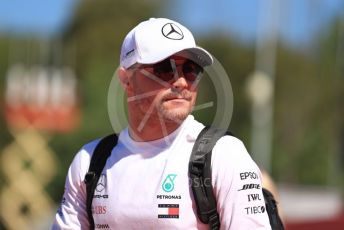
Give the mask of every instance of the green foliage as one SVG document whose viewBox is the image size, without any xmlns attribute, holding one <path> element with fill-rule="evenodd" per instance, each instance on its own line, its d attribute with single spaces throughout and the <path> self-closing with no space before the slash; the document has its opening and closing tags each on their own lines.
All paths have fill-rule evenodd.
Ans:
<svg viewBox="0 0 344 230">
<path fill-rule="evenodd" d="M 340 177 L 336 176 L 343 173 L 336 162 L 337 157 L 340 153 L 338 147 L 342 141 L 338 139 L 340 131 L 343 129 L 343 117 L 342 106 L 338 102 L 339 95 L 342 94 L 343 78 L 339 77 L 335 64 L 338 60 L 338 55 L 336 55 L 336 50 L 338 46 L 337 36 L 335 32 L 338 27 L 335 26 L 327 31 L 325 36 L 319 40 L 314 46 L 314 50 L 308 55 L 302 55 L 298 52 L 289 52 L 292 50 L 279 49 L 277 62 L 275 110 L 274 151 L 273 171 L 275 177 L 282 181 L 306 184 L 330 184 L 334 185 L 340 183 Z"/>
<path fill-rule="evenodd" d="M 4 76 L 0 78 L 0 79 L 4 79 L 6 75 L 8 62 L 9 46 L 9 39 L 0 37 L 0 76 Z M 1 133 L 0 144 L 0 149 L 4 149 L 2 148 L 9 142 L 10 138 L 9 134 L 4 130 L 6 130 L 6 126 L 4 118 L 4 116 L 0 116 L 0 129 L 2 130 L 0 133 Z M 5 82 L 4 80 L 0 80 L 0 111 L 3 115 L 4 111 L 4 96 L 5 98 L 4 92 Z"/>
<path fill-rule="evenodd" d="M 200 41 L 200 45 L 208 50 L 214 57 L 218 59 L 229 76 L 232 87 L 233 93 L 234 106 L 232 118 L 230 125 L 230 129 L 247 144 L 249 140 L 249 128 L 250 124 L 249 121 L 250 117 L 249 102 L 245 92 L 245 86 L 247 78 L 253 71 L 254 61 L 254 50 L 250 47 L 245 46 L 224 36 L 217 36 L 215 37 L 207 37 Z"/>
</svg>

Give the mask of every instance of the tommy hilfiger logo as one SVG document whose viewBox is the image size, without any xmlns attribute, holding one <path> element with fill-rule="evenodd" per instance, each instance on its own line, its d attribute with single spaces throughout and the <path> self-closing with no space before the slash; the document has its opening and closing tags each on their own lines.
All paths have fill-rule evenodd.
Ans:
<svg viewBox="0 0 344 230">
<path fill-rule="evenodd" d="M 179 204 L 158 204 L 158 218 L 179 218 Z"/>
</svg>

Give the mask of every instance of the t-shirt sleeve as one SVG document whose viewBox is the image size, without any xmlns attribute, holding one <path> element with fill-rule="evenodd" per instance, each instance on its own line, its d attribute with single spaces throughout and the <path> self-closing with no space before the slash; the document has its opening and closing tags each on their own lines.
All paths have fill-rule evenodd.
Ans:
<svg viewBox="0 0 344 230">
<path fill-rule="evenodd" d="M 263 229 L 271 229 L 266 209 L 262 191 L 261 174 L 259 169 L 248 153 L 242 142 L 236 138 L 231 136 L 225 136 L 218 141 L 213 150 L 212 161 L 212 181 L 217 202 L 217 209 L 220 215 L 221 229 L 231 230 L 238 229 L 242 230 Z"/>
<path fill-rule="evenodd" d="M 94 148 L 94 143 L 84 146 L 77 154 L 73 160 L 68 171 L 65 184 L 65 189 L 61 203 L 59 208 L 58 208 L 52 228 L 52 230 L 72 230 L 89 229 L 89 225 L 87 213 L 86 208 L 86 187 L 83 181 L 86 173 L 88 169 L 90 160 L 90 153 L 92 153 Z"/>
</svg>

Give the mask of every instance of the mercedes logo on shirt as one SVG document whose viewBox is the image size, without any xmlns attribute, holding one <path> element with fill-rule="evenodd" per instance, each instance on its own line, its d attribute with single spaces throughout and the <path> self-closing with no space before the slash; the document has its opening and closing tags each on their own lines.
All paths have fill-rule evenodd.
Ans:
<svg viewBox="0 0 344 230">
<path fill-rule="evenodd" d="M 106 176 L 105 174 L 101 174 L 100 178 L 99 179 L 98 183 L 96 187 L 96 191 L 99 192 L 101 192 L 105 189 L 106 185 Z"/>
<path fill-rule="evenodd" d="M 166 38 L 174 40 L 180 40 L 184 38 L 183 32 L 182 31 L 176 24 L 172 23 L 166 23 L 162 28 L 162 33 Z"/>
</svg>

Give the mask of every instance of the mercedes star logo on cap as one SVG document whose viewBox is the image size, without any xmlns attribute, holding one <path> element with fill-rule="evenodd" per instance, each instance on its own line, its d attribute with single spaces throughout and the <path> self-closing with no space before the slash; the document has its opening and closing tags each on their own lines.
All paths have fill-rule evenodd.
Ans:
<svg viewBox="0 0 344 230">
<path fill-rule="evenodd" d="M 166 38 L 174 40 L 180 40 L 184 38 L 183 32 L 182 31 L 176 24 L 172 23 L 166 23 L 162 28 L 162 33 Z"/>
</svg>

